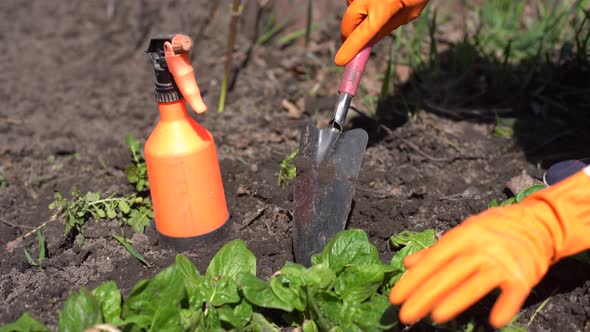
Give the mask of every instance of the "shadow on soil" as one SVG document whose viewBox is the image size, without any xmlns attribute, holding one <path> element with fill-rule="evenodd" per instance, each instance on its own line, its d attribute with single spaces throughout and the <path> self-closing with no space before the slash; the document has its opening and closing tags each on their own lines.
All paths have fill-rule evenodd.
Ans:
<svg viewBox="0 0 590 332">
<path fill-rule="evenodd" d="M 514 139 L 506 141 L 508 150 L 523 150 L 528 161 L 545 169 L 554 163 L 566 159 L 586 157 L 590 155 L 586 143 L 590 138 L 590 132 L 587 128 L 590 121 L 590 82 L 587 78 L 590 73 L 589 60 L 573 55 L 565 56 L 556 63 L 537 58 L 527 59 L 516 65 L 498 62 L 492 58 L 481 54 L 474 46 L 467 43 L 459 43 L 416 69 L 407 82 L 400 86 L 396 86 L 394 94 L 386 96 L 377 109 L 376 120 L 358 117 L 353 125 L 364 128 L 370 132 L 370 146 L 382 140 L 388 133 L 383 127 L 394 129 L 404 124 L 414 112 L 422 110 L 453 120 L 489 124 L 496 127 L 491 134 Z"/>
</svg>

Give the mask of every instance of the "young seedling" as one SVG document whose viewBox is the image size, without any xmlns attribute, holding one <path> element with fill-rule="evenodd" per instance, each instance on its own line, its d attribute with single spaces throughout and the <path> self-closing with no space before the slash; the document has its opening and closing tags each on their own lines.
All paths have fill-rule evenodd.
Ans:
<svg viewBox="0 0 590 332">
<path fill-rule="evenodd" d="M 296 175 L 296 168 L 294 160 L 299 153 L 299 149 L 297 149 L 291 153 L 281 162 L 278 179 L 277 184 L 279 187 L 284 188 L 288 186 L 291 181 L 295 179 Z"/>
<path fill-rule="evenodd" d="M 144 256 L 139 253 L 132 245 L 129 240 L 122 236 L 117 235 L 113 234 L 112 237 L 118 241 L 131 255 L 137 259 L 146 266 L 151 267 L 151 264 L 148 263 L 144 257 Z"/>
<path fill-rule="evenodd" d="M 514 127 L 516 123 L 516 119 L 512 118 L 503 118 L 497 116 L 495 125 L 494 129 L 491 134 L 494 137 L 508 138 L 512 138 L 514 134 Z"/>
<path fill-rule="evenodd" d="M 257 41 L 258 44 L 263 45 L 270 41 L 274 37 L 283 30 L 290 25 L 293 19 L 293 15 L 291 14 L 280 23 L 276 22 L 277 11 L 274 7 L 269 15 L 263 28 L 263 32 L 259 37 Z"/>
<path fill-rule="evenodd" d="M 280 38 L 279 37 L 278 44 L 282 47 L 284 47 L 290 44 L 299 38 L 303 36 L 307 36 L 309 34 L 318 27 L 320 26 L 321 22 L 316 24 L 315 24 L 292 32 L 285 35 Z M 313 54 L 309 53 L 309 56 L 313 56 Z"/>
<path fill-rule="evenodd" d="M 144 191 L 149 189 L 149 183 L 147 175 L 147 168 L 146 163 L 144 157 L 140 154 L 141 148 L 141 142 L 136 138 L 131 135 L 127 135 L 125 141 L 132 155 L 132 163 L 125 168 L 125 173 L 130 183 L 133 184 L 138 192 Z"/>
<path fill-rule="evenodd" d="M 43 261 L 46 257 L 46 251 L 45 240 L 43 235 L 40 229 L 37 229 L 37 236 L 38 242 L 39 252 L 37 260 L 33 259 L 29 252 L 25 249 L 24 248 L 24 253 L 27 260 L 30 265 L 33 266 L 40 268 L 43 268 L 42 263 Z"/>
<path fill-rule="evenodd" d="M 0 188 L 3 188 L 8 186 L 8 182 L 6 178 L 3 174 L 0 174 Z"/>
</svg>

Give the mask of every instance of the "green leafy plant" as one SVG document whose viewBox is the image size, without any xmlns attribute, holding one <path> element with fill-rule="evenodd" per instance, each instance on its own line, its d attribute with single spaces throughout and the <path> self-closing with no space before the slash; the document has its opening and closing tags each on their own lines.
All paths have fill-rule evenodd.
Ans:
<svg viewBox="0 0 590 332">
<path fill-rule="evenodd" d="M 491 135 L 495 137 L 508 138 L 512 138 L 514 134 L 514 127 L 516 123 L 516 119 L 512 118 L 508 118 L 496 117 L 496 122 L 493 130 Z"/>
<path fill-rule="evenodd" d="M 543 184 L 535 184 L 524 189 L 515 196 L 509 198 L 501 203 L 498 203 L 496 199 L 494 199 L 488 204 L 488 208 L 506 206 L 506 205 L 517 204 L 524 200 L 525 198 L 534 193 L 547 187 Z"/>
<path fill-rule="evenodd" d="M 71 199 L 67 199 L 59 192 L 54 192 L 54 200 L 49 206 L 50 210 L 54 210 L 54 218 L 65 218 L 64 234 L 69 235 L 73 232 L 79 234 L 86 223 L 90 219 L 97 221 L 103 219 L 120 221 L 120 226 L 130 226 L 137 233 L 143 233 L 153 217 L 153 208 L 150 200 L 145 191 L 149 189 L 149 184 L 145 160 L 141 155 L 141 142 L 129 134 L 124 141 L 131 151 L 132 163 L 124 170 L 130 183 L 135 186 L 136 192 L 125 195 L 111 194 L 103 198 L 99 192 L 93 192 L 81 193 L 78 188 L 74 187 L 71 192 Z"/>
<path fill-rule="evenodd" d="M 0 173 L 0 188 L 3 188 L 8 186 L 8 182 L 6 178 L 3 174 Z"/>
<path fill-rule="evenodd" d="M 526 58 L 532 58 L 540 54 L 551 53 L 552 49 L 563 44 L 567 40 L 573 40 L 576 35 L 576 28 L 585 15 L 584 10 L 588 5 L 588 0 L 540 1 L 535 2 L 535 13 L 533 18 L 529 20 L 523 20 L 526 14 L 528 1 L 497 0 L 476 5 L 470 4 L 473 14 L 471 18 L 466 21 L 467 27 L 470 31 L 476 31 L 477 44 L 483 53 L 495 55 L 505 49 L 507 44 L 510 44 L 510 62 L 522 60 Z"/>
<path fill-rule="evenodd" d="M 176 255 L 176 262 L 152 278 L 139 281 L 132 289 L 125 300 L 115 282 L 109 281 L 90 291 L 84 288 L 74 291 L 68 298 L 59 314 L 59 331 L 77 331 L 99 326 L 112 326 L 121 330 L 138 331 L 171 330 L 178 331 L 213 330 L 242 331 L 280 331 L 279 326 L 293 326 L 299 331 L 377 331 L 395 329 L 398 323 L 396 312 L 386 297 L 392 285 L 405 272 L 399 263 L 407 255 L 433 244 L 436 238 L 433 230 L 416 233 L 406 231 L 392 237 L 392 243 L 403 248 L 397 252 L 389 265 L 379 259 L 377 248 L 370 243 L 364 230 L 352 230 L 340 231 L 320 252 L 312 257 L 312 266 L 308 268 L 289 261 L 266 281 L 256 277 L 256 258 L 242 240 L 234 240 L 224 245 L 213 258 L 204 274 L 200 273 L 193 263 L 182 254 Z M 4 330 L 29 331 L 29 325 L 40 331 L 47 330 L 26 313 L 19 320 L 0 329 Z"/>
<path fill-rule="evenodd" d="M 287 187 L 292 180 L 296 178 L 296 170 L 295 159 L 299 152 L 298 149 L 290 153 L 281 163 L 277 183 L 278 186 L 283 188 Z"/>
<path fill-rule="evenodd" d="M 49 208 L 55 211 L 55 217 L 61 217 L 65 218 L 65 226 L 64 233 L 67 235 L 71 234 L 74 230 L 79 233 L 90 217 L 96 221 L 103 219 L 110 220 L 120 220 L 120 226 L 129 225 L 135 232 L 140 233 L 144 232 L 145 227 L 149 226 L 151 218 L 153 218 L 153 210 L 151 202 L 148 198 L 142 197 L 135 193 L 121 196 L 114 194 L 101 198 L 101 194 L 97 192 L 88 192 L 83 194 L 75 187 L 71 193 L 72 199 L 65 199 L 59 191 L 54 194 L 55 200 L 50 204 Z"/>
<path fill-rule="evenodd" d="M 145 160 L 141 154 L 141 143 L 138 139 L 131 135 L 127 135 L 125 141 L 132 155 L 132 163 L 125 168 L 125 173 L 130 183 L 133 184 L 138 192 L 144 191 L 149 189 L 149 183 L 147 173 L 147 168 Z"/>
<path fill-rule="evenodd" d="M 24 313 L 18 320 L 12 323 L 4 325 L 5 326 L 0 327 L 0 332 L 15 332 L 13 331 L 22 332 L 49 332 L 50 330 L 43 325 L 43 324 L 36 320 L 31 316 L 27 313 Z"/>
<path fill-rule="evenodd" d="M 433 229 L 428 229 L 421 232 L 413 232 L 405 230 L 390 238 L 391 243 L 394 248 L 403 247 L 392 259 L 391 264 L 394 267 L 399 271 L 405 272 L 406 270 L 403 264 L 403 259 L 408 256 L 421 250 L 431 246 L 436 242 L 436 235 Z M 398 274 L 399 278 L 403 274 Z M 398 278 L 393 281 L 397 282 Z"/>
<path fill-rule="evenodd" d="M 28 263 L 32 266 L 43 268 L 42 263 L 43 261 L 46 257 L 46 253 L 45 240 L 43 235 L 40 229 L 37 229 L 37 236 L 38 242 L 39 252 L 37 260 L 33 259 L 29 252 L 25 249 L 24 248 L 24 253 Z"/>
</svg>

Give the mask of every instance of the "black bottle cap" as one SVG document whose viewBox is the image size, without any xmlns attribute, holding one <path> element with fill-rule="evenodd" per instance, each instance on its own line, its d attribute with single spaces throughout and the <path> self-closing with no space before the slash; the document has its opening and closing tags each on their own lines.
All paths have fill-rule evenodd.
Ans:
<svg viewBox="0 0 590 332">
<path fill-rule="evenodd" d="M 167 34 L 165 35 L 159 35 L 151 39 L 148 47 L 145 52 L 147 53 L 154 68 L 156 78 L 155 85 L 155 97 L 158 102 L 171 102 L 179 100 L 183 98 L 182 94 L 176 84 L 172 75 L 169 71 L 164 55 L 164 42 L 171 42 L 175 34 Z"/>
</svg>

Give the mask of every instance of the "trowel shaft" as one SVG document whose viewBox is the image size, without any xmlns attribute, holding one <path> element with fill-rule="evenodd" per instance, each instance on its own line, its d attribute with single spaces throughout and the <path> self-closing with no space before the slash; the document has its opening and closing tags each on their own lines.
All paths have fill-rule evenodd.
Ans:
<svg viewBox="0 0 590 332">
<path fill-rule="evenodd" d="M 336 130 L 342 131 L 344 127 L 345 120 L 353 97 L 351 94 L 345 93 L 340 93 L 339 96 L 338 101 L 336 105 L 336 109 L 331 124 Z"/>
</svg>

